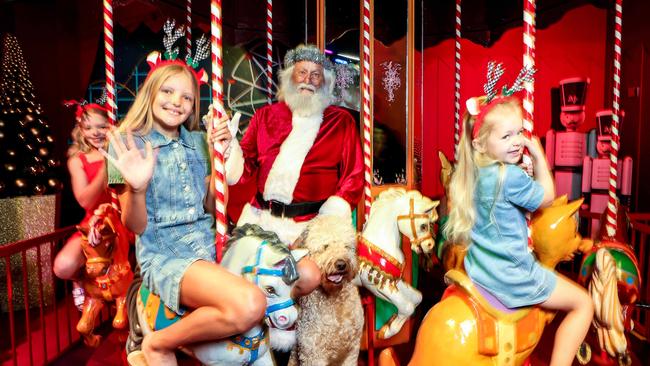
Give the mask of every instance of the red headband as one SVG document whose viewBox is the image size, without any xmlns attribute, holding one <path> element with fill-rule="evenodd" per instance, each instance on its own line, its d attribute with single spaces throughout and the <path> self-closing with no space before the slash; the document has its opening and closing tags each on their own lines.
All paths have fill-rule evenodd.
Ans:
<svg viewBox="0 0 650 366">
<path fill-rule="evenodd" d="M 177 65 L 185 67 L 190 70 L 198 84 L 200 86 L 203 84 L 207 84 L 208 80 L 208 76 L 206 72 L 201 68 L 198 72 L 190 66 L 185 62 L 177 59 L 173 60 L 162 60 L 160 52 L 154 51 L 148 55 L 146 59 L 151 68 L 148 75 L 150 75 L 156 69 L 164 66 L 171 65 Z"/>
<path fill-rule="evenodd" d="M 481 104 L 478 97 L 471 98 L 466 101 L 467 113 L 473 116 L 476 116 L 475 121 L 472 128 L 472 139 L 476 139 L 484 121 L 485 116 L 497 105 L 509 102 L 512 100 L 519 100 L 519 98 L 515 96 L 506 96 L 501 95 L 494 97 L 491 101 L 486 104 Z"/>
<path fill-rule="evenodd" d="M 80 121 L 83 116 L 83 114 L 92 109 L 96 109 L 104 111 L 108 114 L 108 110 L 105 106 L 95 103 L 88 103 L 82 100 L 83 101 L 68 100 L 63 102 L 64 106 L 69 107 L 76 106 L 75 114 L 75 118 Z"/>
</svg>

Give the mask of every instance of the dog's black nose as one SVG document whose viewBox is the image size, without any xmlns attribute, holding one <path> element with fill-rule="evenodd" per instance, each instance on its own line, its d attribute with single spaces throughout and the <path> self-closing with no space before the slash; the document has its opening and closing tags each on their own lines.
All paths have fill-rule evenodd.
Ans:
<svg viewBox="0 0 650 366">
<path fill-rule="evenodd" d="M 336 261 L 335 266 L 338 271 L 345 271 L 347 266 L 346 262 L 344 260 L 340 260 L 340 259 Z"/>
</svg>

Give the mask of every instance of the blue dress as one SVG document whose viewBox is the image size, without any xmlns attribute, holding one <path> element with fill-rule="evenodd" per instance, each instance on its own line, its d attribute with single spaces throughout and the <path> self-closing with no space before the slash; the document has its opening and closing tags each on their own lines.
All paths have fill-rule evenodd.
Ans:
<svg viewBox="0 0 650 366">
<path fill-rule="evenodd" d="M 464 260 L 466 272 L 472 280 L 491 293 L 509 308 L 513 308 L 542 303 L 547 300 L 554 289 L 557 281 L 556 275 L 553 271 L 543 267 L 529 251 L 527 245 L 527 226 L 525 216 L 526 211 L 535 211 L 541 204 L 544 194 L 543 187 L 529 176 L 518 166 L 506 164 L 501 172 L 499 163 L 479 169 L 475 195 L 476 221 L 471 233 L 471 242 Z"/>
<path fill-rule="evenodd" d="M 197 260 L 215 261 L 213 216 L 205 211 L 203 205 L 207 190 L 205 178 L 210 174 L 209 154 L 205 134 L 197 131 L 190 132 L 181 125 L 179 137 L 175 139 L 170 139 L 154 129 L 146 136 L 134 136 L 137 147 L 144 150 L 144 141 L 150 141 L 153 148 L 158 150 L 153 176 L 147 188 L 146 195 L 147 226 L 142 234 L 136 236 L 136 256 L 141 269 L 143 284 L 160 297 L 167 307 L 179 314 L 184 312 L 179 303 L 180 282 L 187 268 Z M 123 178 L 117 169 L 109 162 L 108 167 L 108 184 L 123 184 Z M 116 156 L 111 146 L 109 154 Z"/>
</svg>

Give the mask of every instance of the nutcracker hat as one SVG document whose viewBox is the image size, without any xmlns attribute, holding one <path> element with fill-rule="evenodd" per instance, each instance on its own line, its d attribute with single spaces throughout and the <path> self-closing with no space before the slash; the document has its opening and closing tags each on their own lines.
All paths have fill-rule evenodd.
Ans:
<svg viewBox="0 0 650 366">
<path fill-rule="evenodd" d="M 613 115 L 615 115 L 611 109 L 607 109 L 596 112 L 596 118 L 598 130 L 598 140 L 610 140 L 612 136 Z M 625 111 L 620 111 L 619 124 L 619 130 L 620 130 L 625 115 Z"/>
<path fill-rule="evenodd" d="M 561 80 L 560 82 L 561 104 L 561 112 L 581 112 L 585 110 L 585 106 L 588 87 L 590 82 L 589 78 L 574 77 Z"/>
<path fill-rule="evenodd" d="M 208 74 L 202 69 L 197 70 L 200 61 L 207 58 L 210 53 L 210 45 L 204 34 L 196 41 L 196 50 L 194 56 L 189 51 L 184 60 L 178 59 L 179 51 L 178 47 L 173 47 L 177 40 L 181 38 L 185 34 L 185 30 L 183 26 L 176 27 L 174 19 L 168 19 L 163 26 L 163 30 L 165 34 L 163 37 L 163 44 L 165 48 L 164 55 L 157 51 L 151 52 L 147 57 L 147 61 L 151 67 L 149 75 L 157 68 L 169 65 L 180 65 L 186 67 L 191 71 L 199 85 L 208 83 Z"/>
<path fill-rule="evenodd" d="M 503 64 L 492 61 L 488 62 L 487 77 L 487 81 L 484 85 L 484 92 L 487 93 L 483 96 L 469 98 L 466 102 L 466 107 L 467 113 L 476 118 L 472 128 L 472 139 L 477 137 L 486 115 L 496 105 L 501 104 L 511 99 L 520 99 L 513 94 L 524 89 L 525 82 L 533 82 L 536 70 L 533 68 L 523 67 L 510 88 L 505 85 L 502 86 L 501 94 L 497 94 L 496 84 L 504 72 Z"/>
</svg>

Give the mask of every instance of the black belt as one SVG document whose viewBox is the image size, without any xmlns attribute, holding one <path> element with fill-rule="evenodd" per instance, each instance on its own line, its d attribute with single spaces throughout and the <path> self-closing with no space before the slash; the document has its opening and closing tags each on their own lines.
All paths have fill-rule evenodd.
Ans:
<svg viewBox="0 0 650 366">
<path fill-rule="evenodd" d="M 280 217 L 287 217 L 291 218 L 301 216 L 318 213 L 319 209 L 325 201 L 292 203 L 290 204 L 285 204 L 276 200 L 265 201 L 261 193 L 257 192 L 256 199 L 262 209 L 268 209 L 273 216 Z"/>
</svg>

